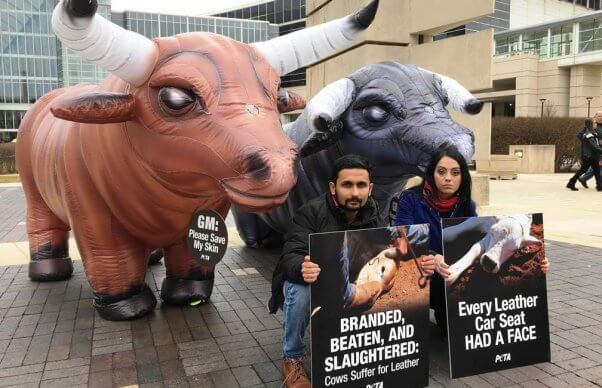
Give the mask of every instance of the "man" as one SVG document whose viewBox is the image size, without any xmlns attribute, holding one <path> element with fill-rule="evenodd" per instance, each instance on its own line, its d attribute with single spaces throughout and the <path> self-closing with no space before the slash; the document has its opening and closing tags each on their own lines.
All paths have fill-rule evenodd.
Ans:
<svg viewBox="0 0 602 388">
<path fill-rule="evenodd" d="M 594 117 L 595 124 L 594 126 L 596 129 L 596 134 L 598 138 L 598 144 L 602 146 L 602 111 L 597 111 Z M 584 188 L 589 188 L 587 181 L 594 177 L 594 170 L 590 167 L 587 172 L 580 176 L 578 180 Z M 578 135 L 580 136 L 585 132 L 582 132 Z"/>
<path fill-rule="evenodd" d="M 285 241 L 281 258 L 274 272 L 272 286 L 272 297 L 269 304 L 270 310 L 274 314 L 281 305 L 284 313 L 283 360 L 283 378 L 285 386 L 299 388 L 312 386 L 304 370 L 303 359 L 305 352 L 304 338 L 310 315 L 310 293 L 309 284 L 317 280 L 321 269 L 309 256 L 309 234 L 314 233 L 383 227 L 388 225 L 380 216 L 376 202 L 370 197 L 373 186 L 370 178 L 371 168 L 367 160 L 356 155 L 345 155 L 334 162 L 334 175 L 329 183 L 329 191 L 299 208 L 285 237 Z M 373 287 L 362 287 L 346 284 L 345 305 L 353 306 L 372 302 L 382 291 Z M 424 273 L 430 275 L 434 272 L 435 262 L 433 256 L 426 256 L 420 262 Z M 399 237 L 394 244 L 403 255 L 407 248 Z"/>
<path fill-rule="evenodd" d="M 597 191 L 602 191 L 602 180 L 600 176 L 600 168 L 599 163 L 602 152 L 602 148 L 598 144 L 598 138 L 596 134 L 593 121 L 590 117 L 585 120 L 585 129 L 581 137 L 581 167 L 577 173 L 570 179 L 566 186 L 568 188 L 574 191 L 579 191 L 575 186 L 576 182 L 582 174 L 586 172 L 590 167 L 593 169 L 596 182 L 596 187 Z"/>
</svg>

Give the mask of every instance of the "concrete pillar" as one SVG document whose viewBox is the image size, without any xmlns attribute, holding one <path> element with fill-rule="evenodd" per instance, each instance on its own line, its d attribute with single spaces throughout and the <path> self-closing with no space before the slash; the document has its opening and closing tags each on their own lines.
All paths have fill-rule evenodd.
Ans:
<svg viewBox="0 0 602 388">
<path fill-rule="evenodd" d="M 587 102 L 586 97 L 593 97 L 591 104 L 590 115 L 600 109 L 601 105 L 600 96 L 601 80 L 600 76 L 602 67 L 598 65 L 577 65 L 570 68 L 570 89 L 569 116 L 574 117 L 587 117 Z"/>
<path fill-rule="evenodd" d="M 485 174 L 475 173 L 471 173 L 472 183 L 472 187 L 471 194 L 472 198 L 476 203 L 479 207 L 484 206 L 488 206 L 490 202 L 489 195 L 489 176 Z"/>
</svg>

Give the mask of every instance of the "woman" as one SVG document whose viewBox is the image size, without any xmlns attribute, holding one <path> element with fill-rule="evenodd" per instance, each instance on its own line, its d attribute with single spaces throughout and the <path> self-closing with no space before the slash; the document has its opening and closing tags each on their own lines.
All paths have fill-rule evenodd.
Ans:
<svg viewBox="0 0 602 388">
<path fill-rule="evenodd" d="M 441 219 L 453 217 L 469 217 L 476 216 L 476 206 L 471 197 L 471 177 L 466 163 L 463 156 L 452 146 L 441 150 L 433 156 L 427 169 L 425 179 L 422 185 L 412 188 L 401 193 L 396 211 L 395 225 L 429 224 L 429 242 L 431 255 L 422 257 L 421 262 L 423 270 L 429 275 L 433 275 L 431 279 L 430 303 L 435 312 L 436 321 L 442 332 L 446 334 L 446 311 L 444 291 L 444 280 L 449 274 L 448 265 L 444 263 L 442 255 L 442 242 Z"/>
<path fill-rule="evenodd" d="M 449 266 L 443 261 L 442 250 L 441 218 L 472 217 L 477 216 L 476 205 L 471 198 L 471 177 L 466 163 L 463 156 L 453 146 L 439 150 L 433 157 L 427 169 L 424 183 L 401 193 L 398 203 L 394 225 L 429 224 L 429 243 L 431 255 L 421 257 L 422 267 L 426 275 L 433 275 L 430 284 L 430 303 L 435 312 L 436 323 L 445 335 L 446 332 L 446 312 L 444 279 L 450 275 Z M 542 271 L 547 272 L 550 263 L 545 258 L 542 264 Z"/>
</svg>

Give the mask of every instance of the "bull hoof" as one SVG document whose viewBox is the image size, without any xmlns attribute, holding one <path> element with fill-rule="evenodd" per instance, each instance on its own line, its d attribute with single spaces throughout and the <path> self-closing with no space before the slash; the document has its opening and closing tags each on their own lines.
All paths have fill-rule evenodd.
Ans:
<svg viewBox="0 0 602 388">
<path fill-rule="evenodd" d="M 145 284 L 140 292 L 125 299 L 120 300 L 108 303 L 103 302 L 101 297 L 95 296 L 93 304 L 96 310 L 103 319 L 111 321 L 121 321 L 135 319 L 147 314 L 155 309 L 157 301 L 154 295 L 148 286 Z"/>
<path fill-rule="evenodd" d="M 69 279 L 73 272 L 73 266 L 71 258 L 67 257 L 65 258 L 52 258 L 32 260 L 29 264 L 29 276 L 31 280 L 43 282 L 52 281 L 59 281 Z"/>
<path fill-rule="evenodd" d="M 164 278 L 161 289 L 161 299 L 166 303 L 176 305 L 194 305 L 206 302 L 210 297 L 213 289 L 214 279 L 200 280 L 196 280 L 172 278 Z"/>
<path fill-rule="evenodd" d="M 163 250 L 162 249 L 158 249 L 153 251 L 152 251 L 150 255 L 149 256 L 148 265 L 154 265 L 159 264 L 159 263 L 164 256 Z"/>
</svg>

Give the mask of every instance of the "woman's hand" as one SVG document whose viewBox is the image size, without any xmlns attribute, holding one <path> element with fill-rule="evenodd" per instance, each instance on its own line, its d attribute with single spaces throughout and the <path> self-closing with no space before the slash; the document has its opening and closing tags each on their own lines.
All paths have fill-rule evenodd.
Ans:
<svg viewBox="0 0 602 388">
<path fill-rule="evenodd" d="M 545 275 L 548 271 L 549 270 L 550 264 L 547 258 L 548 257 L 544 257 L 544 258 L 541 263 L 541 269 Z"/>
<path fill-rule="evenodd" d="M 450 270 L 449 269 L 449 265 L 444 262 L 444 259 L 442 255 L 438 254 L 435 257 L 436 268 L 435 269 L 440 276 L 444 279 L 447 279 L 451 274 Z"/>
</svg>

